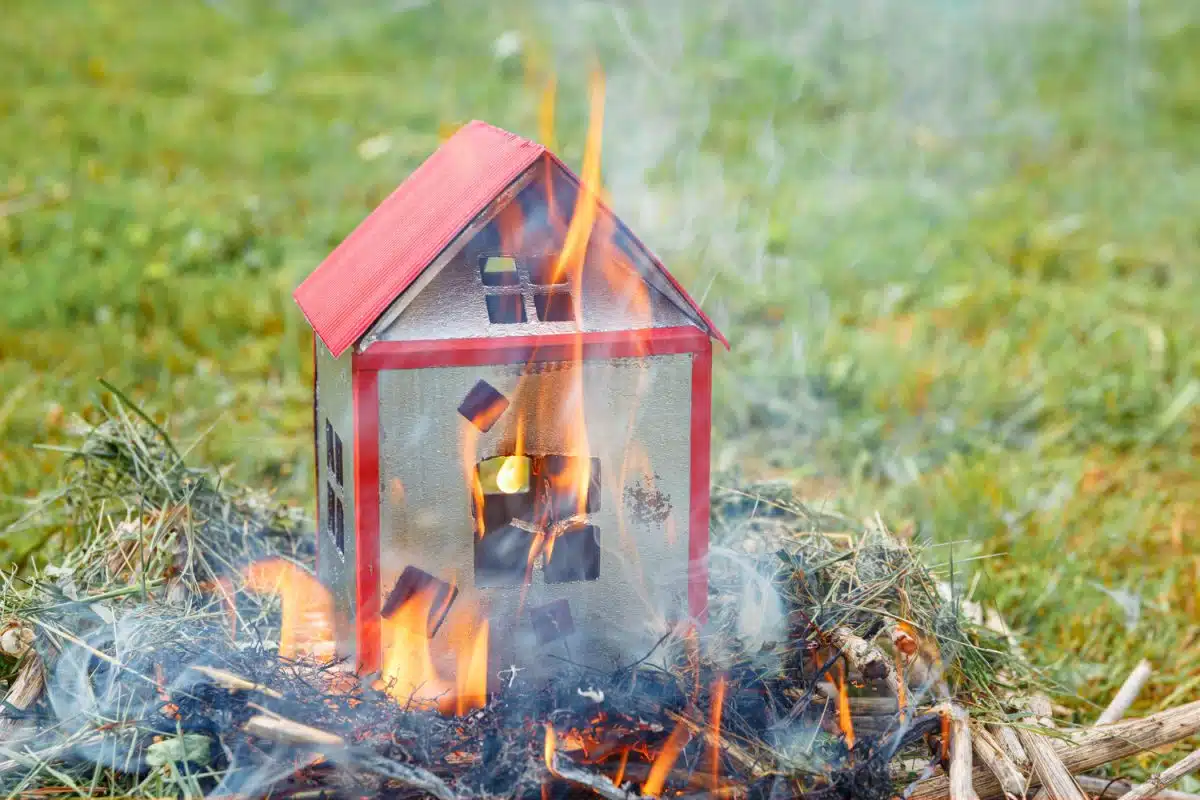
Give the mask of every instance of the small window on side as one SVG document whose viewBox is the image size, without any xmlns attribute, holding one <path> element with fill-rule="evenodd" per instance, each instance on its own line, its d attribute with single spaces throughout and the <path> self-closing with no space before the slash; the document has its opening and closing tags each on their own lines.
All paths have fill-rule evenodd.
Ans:
<svg viewBox="0 0 1200 800">
<path fill-rule="evenodd" d="M 538 319 L 544 322 L 568 322 L 577 320 L 574 299 L 570 291 L 564 290 L 553 290 L 548 292 L 535 294 L 534 299 Z"/>
<path fill-rule="evenodd" d="M 516 324 L 526 322 L 526 316 L 523 296 L 519 294 L 486 295 L 486 302 L 489 321 L 494 324 Z"/>
</svg>

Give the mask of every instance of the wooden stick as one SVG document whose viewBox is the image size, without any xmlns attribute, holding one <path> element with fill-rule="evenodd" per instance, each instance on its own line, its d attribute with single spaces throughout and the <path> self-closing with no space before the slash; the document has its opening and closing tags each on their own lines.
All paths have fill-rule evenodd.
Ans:
<svg viewBox="0 0 1200 800">
<path fill-rule="evenodd" d="M 45 663 L 37 650 L 30 650 L 4 698 L 4 703 L 21 711 L 27 711 L 38 699 L 44 690 L 46 674 Z M 0 741 L 7 741 L 12 730 L 18 721 L 0 712 Z"/>
<path fill-rule="evenodd" d="M 875 696 L 877 697 L 851 696 L 848 699 L 853 716 L 895 716 L 899 711 L 897 697 Z M 816 684 L 815 692 L 826 700 L 834 703 L 838 702 L 838 690 L 834 684 L 825 681 L 821 681 Z"/>
<path fill-rule="evenodd" d="M 978 800 L 972 781 L 972 753 L 971 734 L 968 714 L 959 706 L 951 704 L 946 710 L 950 723 L 950 756 L 949 775 L 951 800 Z"/>
<path fill-rule="evenodd" d="M 985 727 L 996 742 L 1016 767 L 1023 773 L 1027 772 L 1030 767 L 1029 759 L 1022 746 L 1014 728 L 1010 725 L 990 724 Z"/>
<path fill-rule="evenodd" d="M 1138 786 L 1126 795 L 1127 800 L 1146 800 L 1185 776 L 1200 769 L 1200 749 L 1192 752 L 1162 772 L 1154 776 L 1148 781 Z"/>
<path fill-rule="evenodd" d="M 716 744 L 755 779 L 760 779 L 773 773 L 762 758 L 753 756 L 735 743 L 730 741 L 723 736 L 719 737 L 714 733 L 712 727 L 706 724 L 701 724 L 678 712 L 667 710 L 667 716 L 677 723 L 682 724 L 694 735 L 702 736 L 710 747 Z"/>
<path fill-rule="evenodd" d="M 1148 660 L 1143 659 L 1135 667 L 1121 686 L 1109 705 L 1096 720 L 1095 725 L 1103 725 L 1115 722 L 1122 719 L 1152 674 L 1152 667 Z"/>
<path fill-rule="evenodd" d="M 1069 741 L 1052 740 L 1053 750 L 1071 773 L 1084 772 L 1120 759 L 1170 744 L 1200 732 L 1200 700 L 1142 718 L 1128 719 L 1102 727 L 1071 733 Z M 948 797 L 949 785 L 947 776 L 939 776 L 916 783 L 909 800 L 931 800 Z M 973 786 L 983 800 L 1003 797 L 1003 790 L 996 778 L 984 767 L 973 769 Z M 1040 785 L 1035 774 L 1034 780 Z"/>
<path fill-rule="evenodd" d="M 233 691 L 257 691 L 272 698 L 281 699 L 283 695 L 270 687 L 252 682 L 233 673 L 222 669 L 200 665 L 192 665 L 190 669 L 208 677 L 223 688 Z"/>
<path fill-rule="evenodd" d="M 1030 760 L 1033 772 L 1052 800 L 1087 800 L 1086 796 L 1073 779 L 1072 774 L 1055 750 L 1051 738 L 1026 728 L 1017 728 L 1017 736 Z M 1045 696 L 1037 695 L 1029 700 L 1029 708 L 1033 716 L 1048 720 L 1052 714 L 1049 700 Z M 1047 728 L 1052 726 L 1042 723 Z"/>
<path fill-rule="evenodd" d="M 556 752 L 553 756 L 549 771 L 555 776 L 588 789 L 606 800 L 643 800 L 644 796 L 634 791 L 625 790 L 617 786 L 606 776 L 586 771 L 576 767 Z"/>
<path fill-rule="evenodd" d="M 1010 800 L 1024 800 L 1026 779 L 1020 770 L 985 726 L 972 724 L 973 732 L 972 742 L 975 754 L 981 763 L 989 769 L 999 782 L 1006 798 Z"/>
<path fill-rule="evenodd" d="M 1087 775 L 1080 775 L 1075 778 L 1086 791 L 1097 796 L 1098 800 L 1109 800 L 1126 796 L 1134 788 L 1126 781 L 1118 781 Z M 1161 790 L 1151 796 L 1160 800 L 1200 800 L 1200 795 L 1190 793 L 1167 790 Z"/>
<path fill-rule="evenodd" d="M 279 743 L 295 746 L 342 749 L 346 746 L 345 740 L 337 735 L 281 717 L 276 717 L 259 714 L 247 720 L 242 729 L 250 735 Z"/>
<path fill-rule="evenodd" d="M 842 651 L 850 667 L 858 671 L 865 679 L 882 681 L 893 697 L 900 697 L 899 683 L 893 662 L 880 648 L 856 635 L 848 627 L 837 627 L 828 635 L 832 645 Z"/>
</svg>

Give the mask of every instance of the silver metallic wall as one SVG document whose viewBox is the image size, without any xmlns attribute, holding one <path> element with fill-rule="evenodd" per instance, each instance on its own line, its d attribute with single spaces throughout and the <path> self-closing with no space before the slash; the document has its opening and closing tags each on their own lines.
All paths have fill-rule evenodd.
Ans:
<svg viewBox="0 0 1200 800">
<path fill-rule="evenodd" d="M 523 379 L 524 365 L 382 371 L 379 376 L 381 451 L 381 593 L 385 598 L 405 566 L 411 564 L 460 587 L 459 603 L 478 603 L 489 609 L 492 625 L 492 672 L 509 663 L 536 670 L 556 667 L 547 652 L 607 669 L 640 657 L 662 636 L 667 622 L 687 616 L 691 354 L 544 365 Z M 474 524 L 462 450 L 464 439 L 474 445 L 470 461 L 513 452 L 518 422 L 523 422 L 527 454 L 571 453 L 564 416 L 577 396 L 581 372 L 590 455 L 601 463 L 602 506 L 592 519 L 600 527 L 601 560 L 599 580 L 545 585 L 538 570 L 526 593 L 517 587 L 476 588 L 473 571 Z M 471 387 L 482 377 L 513 403 L 489 432 L 477 435 L 456 409 Z M 526 610 L 560 598 L 568 598 L 578 633 L 542 648 L 536 644 Z"/>
<path fill-rule="evenodd" d="M 317 438 L 319 442 L 317 455 L 318 477 L 317 493 L 318 501 L 318 579 L 331 591 L 337 616 L 338 652 L 341 656 L 354 656 L 355 582 L 355 512 L 353 407 L 351 385 L 351 351 L 347 351 L 338 359 L 334 359 L 328 349 L 318 339 L 317 346 Z M 339 554 L 329 530 L 326 486 L 328 457 L 325 430 L 325 419 L 331 422 L 343 445 L 343 503 L 345 523 L 345 554 Z"/>
</svg>

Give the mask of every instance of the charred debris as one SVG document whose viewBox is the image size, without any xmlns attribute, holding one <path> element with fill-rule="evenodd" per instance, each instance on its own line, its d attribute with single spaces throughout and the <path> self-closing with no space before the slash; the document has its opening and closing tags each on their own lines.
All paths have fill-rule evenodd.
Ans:
<svg viewBox="0 0 1200 800">
<path fill-rule="evenodd" d="M 1124 749 L 1096 734 L 1075 748 L 1061 731 L 1031 760 L 1037 741 L 1014 735 L 1018 698 L 1036 697 L 1037 680 L 1003 622 L 964 601 L 936 557 L 891 534 L 879 518 L 862 523 L 807 508 L 782 484 L 714 489 L 709 624 L 668 634 L 644 657 L 610 673 L 582 669 L 566 661 L 550 685 L 530 685 L 518 670 L 501 671 L 501 686 L 479 707 L 459 716 L 399 700 L 370 678 L 361 680 L 335 659 L 298 655 L 284 641 L 278 596 L 247 587 L 246 566 L 270 558 L 309 568 L 314 557 L 307 519 L 259 494 L 226 486 L 210 472 L 189 466 L 163 431 L 118 397 L 105 422 L 83 431 L 60 488 L 16 524 L 73 541 L 62 563 L 3 576 L 0 646 L 0 789 L 8 796 L 539 797 L 748 797 L 871 798 L 987 795 L 1039 785 L 1045 758 L 1076 772 L 1186 736 L 1200 724 L 1200 711 L 1186 706 L 1148 741 L 1122 729 Z"/>
</svg>

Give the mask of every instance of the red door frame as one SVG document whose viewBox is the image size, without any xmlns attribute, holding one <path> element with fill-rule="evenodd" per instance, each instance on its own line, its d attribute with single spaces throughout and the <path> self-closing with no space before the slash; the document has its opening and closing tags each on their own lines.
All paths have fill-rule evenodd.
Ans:
<svg viewBox="0 0 1200 800">
<path fill-rule="evenodd" d="M 356 616 L 357 664 L 360 674 L 368 674 L 381 669 L 379 560 L 381 514 L 380 499 L 378 374 L 381 370 L 493 365 L 553 361 L 592 360 L 688 353 L 693 354 L 691 383 L 689 560 L 688 593 L 689 610 L 694 619 L 703 621 L 707 614 L 709 520 L 712 369 L 712 344 L 708 334 L 698 328 L 685 326 L 624 331 L 556 334 L 488 338 L 377 342 L 352 357 L 352 383 L 354 436 Z"/>
</svg>

